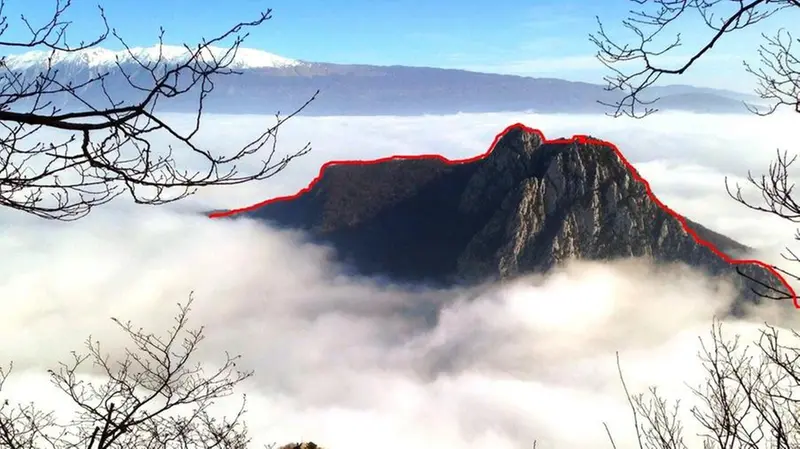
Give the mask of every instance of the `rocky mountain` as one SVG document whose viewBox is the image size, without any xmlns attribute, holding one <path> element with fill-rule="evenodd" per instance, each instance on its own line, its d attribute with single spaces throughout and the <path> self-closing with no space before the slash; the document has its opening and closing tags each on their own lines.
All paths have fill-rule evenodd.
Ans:
<svg viewBox="0 0 800 449">
<path fill-rule="evenodd" d="M 303 442 L 301 443 L 291 443 L 280 446 L 278 449 L 324 449 L 312 442 Z"/>
<path fill-rule="evenodd" d="M 307 101 L 317 90 L 321 91 L 316 100 L 303 112 L 307 115 L 405 115 L 524 111 L 546 113 L 596 113 L 609 111 L 597 101 L 610 102 L 620 97 L 618 93 L 606 91 L 602 85 L 556 79 L 493 74 L 441 68 L 344 64 L 300 61 L 253 49 L 240 48 L 230 66 L 240 73 L 216 77 L 214 91 L 206 98 L 206 112 L 262 114 L 289 113 Z M 152 66 L 161 59 L 163 67 L 180 62 L 187 55 L 184 47 L 164 46 L 131 49 L 131 53 L 97 48 L 74 53 L 32 52 L 4 57 L 5 68 L 25 79 L 31 79 L 51 66 L 60 82 L 77 86 L 98 74 L 105 74 L 105 87 L 115 100 L 129 104 L 144 96 L 143 91 L 131 88 L 125 75 L 142 88 L 153 84 L 150 75 L 138 63 Z M 653 86 L 649 91 L 654 98 L 660 97 L 657 107 L 666 110 L 724 113 L 746 113 L 742 101 L 755 102 L 751 96 L 729 91 L 688 86 Z M 197 95 L 183 95 L 177 98 L 159 102 L 159 110 L 166 112 L 195 112 Z M 78 90 L 79 95 L 97 107 L 109 106 L 99 83 Z M 86 106 L 69 95 L 51 96 L 47 100 L 66 110 L 84 110 Z M 217 58 L 224 54 L 224 49 L 215 48 L 209 51 Z M 0 76 L 0 84 L 12 81 L 14 76 Z M 190 78 L 188 72 L 182 79 Z"/>
<path fill-rule="evenodd" d="M 383 276 L 396 281 L 433 284 L 477 283 L 490 279 L 512 278 L 526 273 L 545 272 L 568 259 L 605 260 L 635 256 L 663 262 L 682 262 L 715 275 L 731 276 L 748 299 L 755 299 L 744 278 L 735 274 L 735 264 L 751 276 L 777 288 L 781 281 L 759 265 L 733 263 L 730 258 L 744 255 L 749 248 L 669 211 L 652 195 L 640 177 L 611 144 L 589 137 L 545 141 L 539 132 L 515 124 L 503 133 L 487 156 L 453 163 L 441 158 L 398 158 L 367 164 L 331 164 L 325 167 L 318 181 L 294 199 L 273 201 L 243 215 L 306 231 L 318 241 L 333 245 L 340 260 L 361 274 Z"/>
</svg>

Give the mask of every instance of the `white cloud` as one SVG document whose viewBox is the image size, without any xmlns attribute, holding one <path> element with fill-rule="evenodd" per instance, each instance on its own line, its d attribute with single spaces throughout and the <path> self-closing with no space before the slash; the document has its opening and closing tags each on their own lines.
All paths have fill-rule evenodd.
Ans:
<svg viewBox="0 0 800 449">
<path fill-rule="evenodd" d="M 321 164 L 330 159 L 363 159 L 398 154 L 440 153 L 455 159 L 482 153 L 498 131 L 517 121 L 542 130 L 548 138 L 586 134 L 615 142 L 668 205 L 691 218 L 750 244 L 775 245 L 788 242 L 792 229 L 739 207 L 725 195 L 722 177 L 765 168 L 776 146 L 791 141 L 787 118 L 726 117 L 664 114 L 645 121 L 623 121 L 603 117 L 488 114 L 419 118 L 302 118 L 288 124 L 283 133 L 283 152 L 311 140 L 316 149 L 276 178 L 258 185 L 203 191 L 179 207 L 143 208 L 120 202 L 71 224 L 32 220 L 5 212 L 0 247 L 0 295 L 5 301 L 0 321 L 0 360 L 15 360 L 18 372 L 8 390 L 14 397 L 52 403 L 40 375 L 91 334 L 113 351 L 123 343 L 108 317 L 116 315 L 155 330 L 167 327 L 176 303 L 195 290 L 195 323 L 207 325 L 208 341 L 200 356 L 213 363 L 225 348 L 243 353 L 245 364 L 256 369 L 256 376 L 240 391 L 249 393 L 248 424 L 258 442 L 311 439 L 330 448 L 399 447 L 526 448 L 537 438 L 541 447 L 608 448 L 602 423 L 607 420 L 619 442 L 630 441 L 632 429 L 614 364 L 614 351 L 619 350 L 629 387 L 637 391 L 656 383 L 668 397 L 685 397 L 699 373 L 695 357 L 698 335 L 707 333 L 710 318 L 729 302 L 729 287 L 677 266 L 657 270 L 633 260 L 610 264 L 576 263 L 546 277 L 533 277 L 483 291 L 459 290 L 414 291 L 341 276 L 324 249 L 304 243 L 301 236 L 248 221 L 216 221 L 190 215 L 184 210 L 240 206 L 301 189 L 315 176 Z M 254 117 L 216 117 L 217 148 L 235 138 L 239 129 L 251 129 L 263 119 Z M 798 322 L 795 316 L 774 309 L 757 311 L 787 326 Z M 732 329 L 752 336 L 756 326 L 746 321 L 731 323 Z"/>
</svg>

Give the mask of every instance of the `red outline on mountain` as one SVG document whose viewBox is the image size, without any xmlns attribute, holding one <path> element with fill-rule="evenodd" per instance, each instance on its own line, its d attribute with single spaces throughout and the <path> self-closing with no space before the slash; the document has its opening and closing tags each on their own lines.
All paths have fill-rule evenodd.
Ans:
<svg viewBox="0 0 800 449">
<path fill-rule="evenodd" d="M 220 218 L 250 211 L 274 202 L 294 199 L 311 190 L 320 179 L 327 167 L 334 165 L 372 165 L 394 160 L 437 159 L 448 164 L 459 164 L 473 162 L 487 157 L 491 154 L 499 140 L 509 132 L 515 130 L 520 130 L 537 134 L 543 143 L 550 144 L 568 144 L 572 143 L 601 145 L 611 147 L 636 180 L 644 185 L 650 199 L 680 222 L 687 233 L 693 237 L 698 244 L 705 246 L 727 263 L 735 265 L 752 264 L 762 267 L 778 278 L 791 294 L 794 306 L 800 310 L 797 294 L 782 275 L 773 267 L 761 261 L 734 259 L 718 249 L 711 243 L 700 238 L 687 224 L 685 218 L 671 209 L 663 203 L 654 195 L 648 182 L 640 176 L 638 172 L 613 143 L 583 135 L 575 135 L 571 138 L 561 138 L 548 141 L 540 130 L 531 128 L 521 123 L 517 123 L 509 126 L 496 136 L 488 150 L 483 154 L 471 158 L 451 160 L 437 154 L 413 155 L 398 155 L 372 160 L 351 160 L 329 161 L 322 166 L 317 177 L 312 180 L 307 187 L 303 188 L 295 194 L 274 198 L 243 208 L 210 213 L 208 218 Z"/>
</svg>

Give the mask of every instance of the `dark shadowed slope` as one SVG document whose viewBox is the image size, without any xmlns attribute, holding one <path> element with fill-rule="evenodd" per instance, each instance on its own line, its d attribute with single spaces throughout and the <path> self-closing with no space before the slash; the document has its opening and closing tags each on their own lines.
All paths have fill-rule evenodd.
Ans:
<svg viewBox="0 0 800 449">
<path fill-rule="evenodd" d="M 647 185 L 612 145 L 586 136 L 545 142 L 539 132 L 516 124 L 500 135 L 487 156 L 453 163 L 439 157 L 396 158 L 372 163 L 328 165 L 308 190 L 291 199 L 272 201 L 244 213 L 282 226 L 306 230 L 314 239 L 334 245 L 340 258 L 362 274 L 386 276 L 397 281 L 440 284 L 471 283 L 548 270 L 567 259 L 605 260 L 628 257 L 648 257 L 660 262 L 682 262 L 715 275 L 731 276 L 746 296 L 754 300 L 744 279 L 734 273 L 734 262 L 723 253 L 745 253 L 748 248 L 698 224 L 673 215 L 650 193 Z M 737 265 L 767 284 L 779 286 L 781 280 L 764 267 L 751 263 Z"/>
</svg>

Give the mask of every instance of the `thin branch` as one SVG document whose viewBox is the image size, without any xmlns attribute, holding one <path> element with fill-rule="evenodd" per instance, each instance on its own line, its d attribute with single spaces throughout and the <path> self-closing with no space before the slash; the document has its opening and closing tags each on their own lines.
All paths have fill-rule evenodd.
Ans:
<svg viewBox="0 0 800 449">
<path fill-rule="evenodd" d="M 158 54 L 154 61 L 143 59 L 116 31 L 109 28 L 104 11 L 99 9 L 104 31 L 87 43 L 72 46 L 65 38 L 71 23 L 62 18 L 72 3 L 58 0 L 50 21 L 36 27 L 23 17 L 22 21 L 31 38 L 17 42 L 0 41 L 0 46 L 16 48 L 47 48 L 51 53 L 39 71 L 20 71 L 4 62 L 0 66 L 0 134 L 0 175 L 0 205 L 45 218 L 69 221 L 84 217 L 94 208 L 127 193 L 137 204 L 160 205 L 180 200 L 206 186 L 234 185 L 267 179 L 281 171 L 293 160 L 311 151 L 309 144 L 282 157 L 276 156 L 278 131 L 285 122 L 300 113 L 315 99 L 318 92 L 287 116 L 275 115 L 275 123 L 255 132 L 251 141 L 227 155 L 217 154 L 200 144 L 198 134 L 201 129 L 206 100 L 214 89 L 218 77 L 241 74 L 230 67 L 249 31 L 271 19 L 271 10 L 266 10 L 250 21 L 240 22 L 214 37 L 194 46 L 183 45 L 184 56 L 178 60 L 165 58 L 162 29 L 158 41 Z M 84 51 L 104 42 L 111 37 L 125 48 L 126 63 L 118 59 L 113 67 L 90 74 L 88 81 L 75 82 L 59 72 L 59 62 L 64 54 Z M 197 108 L 190 129 L 183 132 L 157 112 L 157 105 L 180 98 L 194 99 Z M 200 161 L 203 168 L 191 170 L 181 166 L 175 157 L 177 150 Z M 65 136 L 60 142 L 46 142 L 40 133 L 49 130 Z M 158 148 L 153 141 L 158 135 L 173 142 Z M 251 171 L 243 172 L 239 167 L 249 159 L 253 162 Z M 4 16 L 0 21 L 0 37 L 9 25 Z M 70 104 L 70 110 L 63 110 L 55 104 Z M 218 45 L 231 41 L 224 49 Z M 0 0 L 0 13 L 5 1 Z"/>
</svg>

